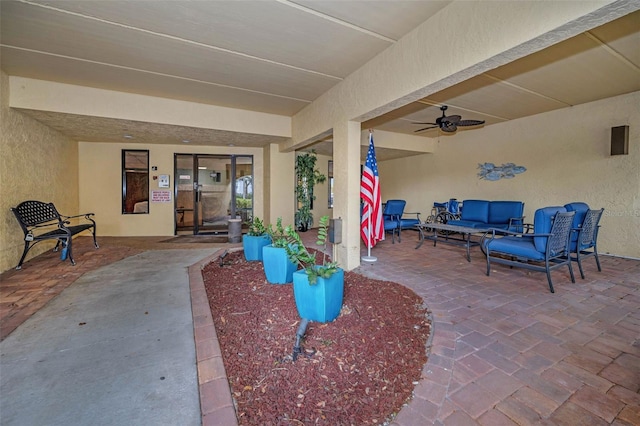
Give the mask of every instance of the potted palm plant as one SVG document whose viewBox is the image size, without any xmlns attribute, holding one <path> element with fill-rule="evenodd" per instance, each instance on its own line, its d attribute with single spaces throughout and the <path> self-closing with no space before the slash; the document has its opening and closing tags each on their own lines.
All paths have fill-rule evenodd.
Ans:
<svg viewBox="0 0 640 426">
<path fill-rule="evenodd" d="M 319 221 L 317 245 L 322 246 L 322 258 L 319 264 L 316 258 L 317 252 L 310 253 L 295 230 L 288 228 L 286 230 L 291 242 L 286 248 L 287 254 L 290 260 L 301 268 L 293 274 L 293 285 L 295 302 L 300 317 L 305 319 L 324 323 L 332 321 L 339 315 L 342 305 L 344 289 L 344 270 L 338 266 L 337 262 L 327 260 L 325 252 L 328 235 L 328 216 L 323 216 Z"/>
<path fill-rule="evenodd" d="M 267 228 L 267 234 L 270 239 L 270 244 L 263 247 L 263 265 L 267 282 L 274 284 L 280 284 L 291 283 L 293 280 L 293 274 L 298 266 L 290 261 L 287 255 L 286 248 L 291 242 L 291 240 L 282 224 L 282 218 L 278 218 L 276 224 L 275 228 L 270 224 Z M 289 225 L 286 229 L 293 228 Z"/>
<path fill-rule="evenodd" d="M 295 224 L 298 230 L 304 232 L 313 226 L 313 216 L 311 212 L 313 203 L 315 199 L 314 188 L 316 183 L 322 183 L 326 180 L 326 176 L 319 171 L 316 167 L 317 158 L 314 150 L 307 153 L 299 154 L 296 158 L 295 170 L 296 174 L 296 197 L 298 208 L 295 214 Z"/>
<path fill-rule="evenodd" d="M 248 228 L 248 232 L 243 237 L 243 246 L 245 259 L 248 261 L 262 261 L 263 247 L 271 243 L 271 241 L 267 233 L 267 229 L 261 219 L 255 216 L 251 221 L 247 222 Z"/>
</svg>

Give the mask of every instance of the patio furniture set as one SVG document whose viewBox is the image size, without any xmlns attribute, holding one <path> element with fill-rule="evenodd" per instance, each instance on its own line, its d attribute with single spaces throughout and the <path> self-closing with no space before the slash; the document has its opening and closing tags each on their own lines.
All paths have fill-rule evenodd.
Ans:
<svg viewBox="0 0 640 426">
<path fill-rule="evenodd" d="M 392 244 L 397 236 L 400 243 L 402 230 L 412 229 L 419 232 L 418 250 L 425 240 L 432 240 L 435 247 L 438 241 L 466 247 L 466 260 L 471 261 L 470 248 L 479 245 L 486 257 L 486 274 L 490 276 L 492 263 L 546 272 L 550 292 L 554 292 L 550 271 L 564 266 L 568 267 L 572 282 L 576 282 L 571 261 L 577 261 L 581 278 L 585 278 L 582 262 L 585 258 L 594 257 L 599 271 L 601 270 L 597 249 L 598 225 L 605 209 L 593 210 L 584 202 L 569 203 L 564 206 L 550 206 L 536 210 L 533 224 L 525 224 L 524 219 L 524 203 L 519 201 L 464 200 L 461 206 L 454 198 L 445 203 L 434 203 L 432 214 L 424 223 L 420 219 L 420 213 L 405 213 L 406 200 L 389 200 L 384 204 L 383 215 L 385 232 L 392 232 Z M 68 259 L 75 265 L 72 253 L 72 236 L 89 229 L 92 233 L 95 247 L 99 248 L 96 239 L 96 225 L 91 213 L 74 216 L 60 215 L 53 203 L 28 200 L 11 209 L 24 232 L 24 250 L 16 269 L 20 269 L 29 250 L 40 241 L 56 240 L 55 252 L 62 246 L 61 259 Z"/>
<path fill-rule="evenodd" d="M 519 201 L 464 200 L 461 205 L 454 198 L 445 203 L 435 203 L 431 215 L 422 223 L 417 212 L 417 218 L 403 219 L 404 200 L 389 200 L 385 206 L 393 206 L 393 214 L 387 215 L 387 208 L 383 213 L 385 220 L 385 230 L 389 230 L 400 239 L 402 229 L 413 229 L 419 231 L 419 241 L 415 249 L 420 248 L 425 240 L 432 240 L 435 247 L 437 242 L 465 246 L 467 260 L 471 262 L 470 247 L 479 246 L 486 257 L 486 274 L 490 276 L 492 263 L 524 268 L 546 273 L 550 291 L 554 293 L 551 271 L 566 266 L 569 270 L 572 282 L 576 282 L 571 261 L 577 262 L 581 277 L 585 278 L 582 262 L 585 258 L 594 257 L 599 271 L 601 270 L 597 249 L 597 240 L 599 225 L 604 209 L 593 210 L 584 202 L 575 202 L 560 206 L 551 206 L 537 209 L 534 215 L 534 222 L 530 224 L 524 222 L 524 203 Z"/>
</svg>

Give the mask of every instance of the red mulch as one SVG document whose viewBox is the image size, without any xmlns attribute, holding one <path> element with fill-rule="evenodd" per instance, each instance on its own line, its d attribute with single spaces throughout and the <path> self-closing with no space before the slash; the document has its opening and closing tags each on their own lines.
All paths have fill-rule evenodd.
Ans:
<svg viewBox="0 0 640 426">
<path fill-rule="evenodd" d="M 419 379 L 426 360 L 425 345 L 431 328 L 421 299 L 409 289 L 396 283 L 370 279 L 352 272 L 346 272 L 343 308 L 337 320 L 326 324 L 310 322 L 302 345 L 306 352 L 317 351 L 310 357 L 300 356 L 294 363 L 291 356 L 300 319 L 295 307 L 292 285 L 273 285 L 266 281 L 261 262 L 246 262 L 242 250 L 224 257 L 225 264 L 221 267 L 218 262 L 211 263 L 202 271 L 226 371 L 235 403 L 239 425 L 369 425 L 387 423 L 411 397 L 415 382 Z"/>
</svg>

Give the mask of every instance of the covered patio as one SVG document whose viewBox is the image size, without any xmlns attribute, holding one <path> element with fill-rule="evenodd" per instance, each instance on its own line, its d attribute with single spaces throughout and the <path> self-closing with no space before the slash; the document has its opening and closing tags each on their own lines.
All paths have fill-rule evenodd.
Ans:
<svg viewBox="0 0 640 426">
<path fill-rule="evenodd" d="M 411 402 L 400 411 L 393 424 L 402 425 L 444 424 L 639 424 L 640 418 L 640 261 L 602 255 L 602 272 L 598 272 L 594 262 L 586 262 L 584 281 L 578 277 L 573 285 L 566 271 L 553 271 L 556 294 L 549 294 L 544 274 L 495 265 L 490 278 L 485 275 L 484 255 L 476 248 L 471 251 L 471 262 L 467 262 L 465 251 L 455 246 L 425 244 L 416 250 L 417 237 L 407 231 L 401 243 L 381 242 L 372 250 L 378 262 L 360 265 L 356 271 L 376 278 L 395 281 L 412 289 L 423 298 L 431 313 L 433 332 L 426 348 L 428 359 Z M 50 300 L 65 291 L 73 291 L 79 299 L 84 297 L 80 279 L 87 273 L 112 267 L 130 259 L 169 255 L 165 250 L 197 250 L 203 259 L 212 258 L 230 245 L 176 245 L 160 243 L 158 238 L 100 238 L 100 250 L 93 249 L 88 237 L 80 237 L 76 246 L 77 267 L 61 261 L 56 253 L 47 252 L 26 263 L 22 271 L 9 271 L 2 274 L 0 288 L 2 299 L 2 368 L 20 365 L 4 353 L 39 331 L 30 316 L 46 314 L 51 308 Z M 193 343 L 197 361 L 192 367 L 198 379 L 202 424 L 233 424 L 233 407 L 230 396 L 219 385 L 227 380 L 211 367 L 222 361 L 211 339 L 216 333 L 200 314 L 206 302 L 198 288 L 197 275 L 191 267 L 191 275 L 182 270 L 184 282 L 176 281 L 176 291 L 187 291 L 190 283 L 192 312 L 195 316 Z M 103 395 L 95 394 L 93 409 L 101 412 L 101 424 L 143 424 L 145 418 L 135 417 L 141 410 L 153 410 L 153 400 L 142 401 L 135 406 L 100 406 Z M 20 420 L 41 408 L 34 403 L 26 414 L 13 410 L 10 418 L 6 410 L 13 402 L 3 375 L 2 423 L 25 424 Z M 26 366 L 24 381 L 51 380 L 32 366 Z M 117 285 L 124 275 L 104 274 L 103 286 Z M 118 322 L 118 313 L 107 310 L 99 313 L 101 321 Z M 124 394 L 135 389 L 135 384 L 123 381 L 118 390 Z M 60 412 L 87 411 L 85 406 L 59 407 Z M 80 352 L 69 350 L 65 356 L 73 358 Z M 303 237 L 312 241 L 314 232 L 306 232 Z M 46 350 L 47 338 L 36 343 Z M 66 314 L 71 318 L 75 306 L 70 305 Z M 108 390 L 110 377 L 106 377 L 103 388 Z M 153 303 L 154 291 L 145 296 Z M 50 389 L 39 389 L 46 394 Z"/>
<path fill-rule="evenodd" d="M 206 300 L 198 282 L 198 266 L 230 245 L 166 244 L 192 206 L 177 201 L 180 182 L 197 196 L 196 174 L 181 173 L 174 156 L 251 156 L 252 214 L 272 224 L 280 216 L 289 224 L 294 219 L 294 162 L 298 152 L 317 148 L 324 173 L 335 169 L 335 188 L 317 187 L 335 206 L 318 197 L 314 217 L 326 214 L 344 221 L 335 257 L 345 269 L 400 283 L 420 294 L 431 313 L 434 333 L 426 348 L 429 358 L 412 400 L 393 421 L 399 425 L 448 424 L 640 424 L 640 256 L 639 197 L 640 61 L 637 54 L 639 5 L 635 0 L 606 0 L 595 2 L 426 2 L 349 2 L 334 11 L 332 2 L 264 1 L 248 6 L 241 2 L 80 2 L 2 1 L 2 61 L 0 73 L 1 160 L 0 272 L 1 407 L 1 424 L 234 424 L 235 414 Z M 472 249 L 469 263 L 460 247 L 424 245 L 416 250 L 416 238 L 408 230 L 400 243 L 382 242 L 373 249 L 376 264 L 360 264 L 359 171 L 369 128 L 374 129 L 384 199 L 407 199 L 407 211 L 428 212 L 433 203 L 451 198 L 525 201 L 528 220 L 537 208 L 579 201 L 604 210 L 600 251 L 629 258 L 602 256 L 602 273 L 588 261 L 584 279 L 572 284 L 564 271 L 553 271 L 556 294 L 549 294 L 544 274 L 497 266 L 488 278 L 481 252 Z M 95 250 L 84 236 L 74 242 L 75 268 L 41 245 L 20 271 L 13 270 L 24 242 L 9 209 L 28 199 L 54 202 L 64 214 L 95 212 L 101 249 Z M 146 151 L 150 198 L 145 214 L 123 214 L 123 151 Z M 417 123 L 436 121 L 446 104 L 450 115 L 483 121 L 487 125 L 454 134 L 436 128 L 419 132 Z M 478 176 L 478 165 L 496 163 L 527 167 L 516 179 L 490 182 Z M 212 186 L 223 183 L 226 166 L 202 172 Z M 612 155 L 614 129 L 623 129 L 623 153 Z"/>
</svg>

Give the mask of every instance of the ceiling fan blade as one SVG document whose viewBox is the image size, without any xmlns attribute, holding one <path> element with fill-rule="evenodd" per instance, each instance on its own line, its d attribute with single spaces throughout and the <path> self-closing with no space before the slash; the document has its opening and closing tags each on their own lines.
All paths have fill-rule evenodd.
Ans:
<svg viewBox="0 0 640 426">
<path fill-rule="evenodd" d="M 427 124 L 435 126 L 439 125 L 437 123 L 429 122 L 412 122 L 412 124 Z"/>
<path fill-rule="evenodd" d="M 450 116 L 445 116 L 447 117 L 443 118 L 443 121 L 446 121 L 450 123 L 457 123 L 461 120 L 461 116 L 459 115 L 452 115 Z"/>
<path fill-rule="evenodd" d="M 483 120 L 462 120 L 456 123 L 459 126 L 471 126 L 483 124 L 486 122 Z"/>
<path fill-rule="evenodd" d="M 416 130 L 413 132 L 419 132 L 430 129 L 436 128 L 439 126 L 430 126 L 432 127 L 428 127 Z M 426 123 L 429 124 L 431 123 Z"/>
</svg>

